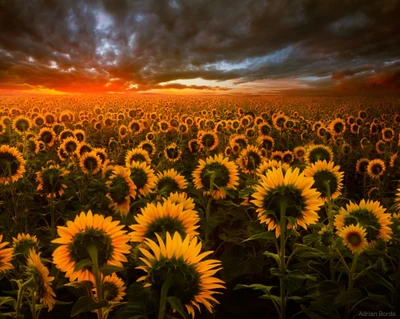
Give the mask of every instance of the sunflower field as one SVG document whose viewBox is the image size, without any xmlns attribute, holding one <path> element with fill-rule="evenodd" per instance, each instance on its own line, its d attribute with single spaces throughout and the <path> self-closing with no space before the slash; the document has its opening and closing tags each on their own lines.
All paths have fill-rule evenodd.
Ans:
<svg viewBox="0 0 400 319">
<path fill-rule="evenodd" d="M 230 319 L 287 318 L 387 318 L 400 316 L 400 119 L 399 100 L 388 98 L 303 98 L 204 96 L 139 96 L 74 95 L 44 96 L 0 96 L 0 318 L 60 318 L 137 319 L 226 318 Z"/>
</svg>

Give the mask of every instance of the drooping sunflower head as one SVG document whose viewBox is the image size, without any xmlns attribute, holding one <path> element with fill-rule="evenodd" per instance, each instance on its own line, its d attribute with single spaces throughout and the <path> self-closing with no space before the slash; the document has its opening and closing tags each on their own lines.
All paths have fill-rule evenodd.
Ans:
<svg viewBox="0 0 400 319">
<path fill-rule="evenodd" d="M 145 287 L 150 287 L 159 293 L 165 281 L 169 280 L 170 286 L 167 295 L 177 297 L 184 304 L 189 314 L 194 318 L 196 307 L 200 312 L 200 306 L 202 303 L 211 314 L 213 306 L 210 302 L 217 303 L 219 302 L 212 296 L 218 292 L 214 289 L 225 289 L 223 281 L 213 276 L 217 271 L 222 270 L 220 260 L 202 260 L 213 252 L 211 251 L 200 253 L 202 246 L 201 242 L 198 242 L 197 237 L 192 238 L 189 236 L 182 238 L 177 232 L 172 236 L 167 232 L 165 241 L 157 234 L 157 242 L 150 239 L 146 239 L 147 248 L 139 248 L 144 256 L 140 258 L 145 265 L 137 267 L 147 273 L 136 281 L 145 281 Z"/>
<path fill-rule="evenodd" d="M 14 258 L 16 258 L 19 262 L 24 263 L 31 249 L 35 251 L 39 251 L 39 244 L 37 239 L 36 236 L 32 236 L 29 234 L 22 233 L 18 233 L 17 237 L 15 239 L 13 236 L 13 252 Z"/>
<path fill-rule="evenodd" d="M 31 294 L 35 295 L 39 299 L 41 303 L 48 307 L 48 311 L 50 311 L 54 308 L 55 302 L 54 297 L 56 296 L 53 290 L 50 285 L 54 278 L 49 276 L 49 271 L 46 266 L 45 267 L 40 258 L 41 253 L 37 253 L 33 248 L 29 253 L 26 266 L 25 275 L 27 278 L 31 278 L 35 287 L 34 289 L 31 289 Z"/>
<path fill-rule="evenodd" d="M 170 193 L 182 191 L 187 188 L 187 182 L 184 176 L 180 174 L 174 169 L 172 169 L 162 171 L 156 174 L 155 188 L 163 197 L 168 197 Z"/>
<path fill-rule="evenodd" d="M 14 267 L 11 263 L 11 262 L 13 255 L 13 248 L 3 248 L 9 244 L 9 242 L 2 242 L 3 238 L 3 236 L 4 235 L 0 234 L 0 273 L 7 271 L 5 270 L 13 269 Z"/>
<path fill-rule="evenodd" d="M 321 161 L 326 160 L 327 162 L 332 161 L 333 161 L 333 153 L 331 149 L 327 146 L 321 144 L 319 145 L 313 145 L 309 147 L 307 151 L 305 156 L 305 160 L 308 165 L 312 164 L 318 161 L 319 160 Z"/>
<path fill-rule="evenodd" d="M 106 184 L 108 191 L 106 195 L 111 201 L 109 207 L 114 209 L 115 212 L 119 213 L 124 216 L 125 216 L 129 213 L 130 207 L 131 198 L 135 198 L 137 193 L 136 192 L 137 187 L 133 182 L 129 176 L 129 172 L 127 168 L 120 166 L 115 166 L 109 180 Z"/>
<path fill-rule="evenodd" d="M 173 203 L 171 199 L 169 198 L 156 204 L 150 203 L 145 207 L 141 209 L 141 213 L 134 216 L 136 223 L 130 226 L 133 231 L 130 235 L 133 242 L 143 242 L 147 238 L 155 240 L 157 233 L 164 240 L 167 232 L 178 232 L 183 237 L 187 236 L 187 235 L 192 237 L 198 235 L 197 229 L 200 227 L 199 224 L 200 219 L 196 210 L 190 206 L 185 207 L 183 203 Z"/>
<path fill-rule="evenodd" d="M 321 237 L 321 243 L 325 246 L 327 247 L 332 245 L 334 241 L 334 234 L 333 230 L 329 227 L 328 226 L 324 226 L 318 233 Z"/>
<path fill-rule="evenodd" d="M 53 256 L 53 262 L 62 272 L 66 272 L 65 277 L 72 281 L 95 280 L 88 267 L 75 271 L 74 270 L 76 264 L 81 261 L 87 259 L 92 260 L 88 249 L 96 249 L 98 254 L 98 263 L 100 268 L 106 265 L 113 265 L 119 267 L 123 267 L 122 262 L 127 262 L 126 254 L 129 254 L 130 246 L 126 243 L 129 241 L 129 237 L 123 229 L 124 225 L 119 225 L 119 221 L 112 221 L 111 217 L 106 218 L 102 215 L 94 214 L 89 210 L 87 214 L 83 212 L 75 217 L 74 221 L 68 221 L 66 226 L 58 226 L 58 234 L 60 237 L 51 242 L 61 245 L 55 249 Z"/>
<path fill-rule="evenodd" d="M 20 179 L 25 171 L 25 161 L 21 154 L 17 149 L 13 147 L 9 147 L 8 145 L 2 145 L 0 148 L 0 184 L 6 184 L 6 185 L 10 183 L 10 181 L 15 182 Z"/>
<path fill-rule="evenodd" d="M 65 176 L 70 173 L 66 169 L 62 168 L 58 165 L 49 165 L 42 168 L 42 171 L 36 173 L 36 180 L 39 184 L 37 190 L 42 191 L 47 197 L 56 196 L 60 196 L 64 194 L 64 190 L 67 186 L 64 184 L 65 180 Z"/>
<path fill-rule="evenodd" d="M 264 159 L 262 155 L 260 150 L 256 147 L 251 145 L 247 145 L 246 149 L 242 150 L 239 156 L 236 161 L 236 163 L 242 171 L 243 173 L 248 174 L 253 174 Z"/>
<path fill-rule="evenodd" d="M 100 157 L 94 151 L 90 151 L 83 154 L 80 158 L 80 163 L 79 161 L 80 167 L 81 169 L 84 174 L 94 175 L 98 173 L 101 170 L 102 166 Z"/>
<path fill-rule="evenodd" d="M 130 172 L 130 177 L 136 187 L 137 195 L 146 196 L 152 192 L 152 190 L 155 186 L 156 177 L 152 168 L 144 162 L 136 162 L 134 161 L 127 167 Z"/>
<path fill-rule="evenodd" d="M 324 161 L 318 161 L 313 164 L 309 166 L 303 171 L 304 175 L 308 177 L 313 177 L 314 181 L 313 187 L 317 189 L 321 194 L 321 198 L 328 202 L 328 196 L 334 199 L 341 195 L 341 190 L 343 186 L 343 181 L 344 173 L 339 171 L 341 166 L 334 166 L 334 162 L 328 162 Z"/>
<path fill-rule="evenodd" d="M 226 196 L 226 191 L 223 189 L 236 189 L 239 180 L 238 169 L 234 162 L 228 160 L 230 159 L 221 154 L 213 156 L 215 157 L 210 156 L 205 160 L 199 160 L 199 166 L 194 170 L 192 175 L 194 179 L 193 182 L 196 188 L 197 189 L 203 189 L 205 194 L 213 196 L 214 199 L 224 199 Z"/>
<path fill-rule="evenodd" d="M 335 220 L 334 224 L 338 233 L 343 227 L 351 225 L 358 225 L 358 224 L 366 230 L 366 238 L 368 243 L 372 243 L 381 238 L 385 241 L 390 240 L 392 231 L 389 226 L 391 223 L 391 216 L 385 210 L 378 201 L 366 201 L 362 199 L 359 204 L 352 202 L 346 205 L 346 208 L 342 207 L 339 213 L 335 216 Z"/>
<path fill-rule="evenodd" d="M 343 227 L 338 231 L 338 235 L 343 239 L 343 243 L 351 250 L 353 254 L 358 253 L 358 254 L 362 252 L 367 249 L 369 245 L 366 237 L 367 233 L 364 227 L 360 226 L 360 224 L 355 225 L 351 225 Z"/>
<path fill-rule="evenodd" d="M 373 179 L 379 179 L 383 174 L 386 170 L 386 167 L 384 162 L 380 159 L 374 159 L 369 162 L 367 169 L 368 175 Z"/>
<path fill-rule="evenodd" d="M 281 168 L 273 168 L 267 171 L 265 175 L 260 176 L 259 184 L 255 187 L 256 191 L 252 196 L 254 199 L 250 201 L 257 207 L 259 221 L 268 225 L 268 230 L 272 230 L 276 229 L 276 236 L 280 236 L 280 226 L 279 226 L 282 210 L 285 209 L 285 216 L 296 219 L 296 224 L 288 223 L 287 227 L 291 228 L 299 225 L 306 229 L 308 225 L 316 223 L 319 217 L 317 212 L 324 203 L 319 199 L 320 194 L 316 189 L 312 188 L 314 181 L 311 177 L 307 177 L 300 172 L 298 168 L 293 169 L 289 168 L 286 172 Z"/>
<path fill-rule="evenodd" d="M 103 291 L 104 299 L 110 302 L 110 303 L 114 303 L 122 301 L 122 300 L 126 294 L 125 289 L 126 291 L 126 287 L 124 281 L 116 275 L 116 273 L 111 274 L 113 275 L 106 276 L 102 279 L 103 283 L 103 288 L 102 286 Z M 94 292 L 96 299 L 97 297 L 97 289 L 93 287 L 93 292 Z"/>
<path fill-rule="evenodd" d="M 139 162 L 145 162 L 149 165 L 151 164 L 151 160 L 147 151 L 141 148 L 136 148 L 127 152 L 126 156 L 125 157 L 125 163 L 127 167 L 128 165 L 134 161 Z"/>
</svg>

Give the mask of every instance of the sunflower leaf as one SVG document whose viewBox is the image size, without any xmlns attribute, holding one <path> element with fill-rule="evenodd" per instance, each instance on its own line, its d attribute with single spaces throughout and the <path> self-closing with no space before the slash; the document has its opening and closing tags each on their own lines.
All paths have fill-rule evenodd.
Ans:
<svg viewBox="0 0 400 319">
<path fill-rule="evenodd" d="M 267 256 L 275 259 L 278 265 L 280 264 L 280 256 L 278 254 L 272 253 L 268 251 L 265 251 L 263 254 Z"/>
<path fill-rule="evenodd" d="M 254 240 L 261 240 L 259 239 L 268 240 L 274 240 L 275 238 L 275 234 L 274 232 L 270 232 L 266 231 L 268 232 L 264 232 L 256 234 L 255 234 L 244 240 L 242 241 L 244 242 Z"/>
<path fill-rule="evenodd" d="M 87 296 L 81 296 L 74 305 L 71 311 L 71 317 L 77 316 L 79 314 L 83 312 L 87 312 L 104 307 L 108 305 L 108 301 L 104 300 L 102 302 L 98 303 L 94 301 L 91 297 Z"/>
<path fill-rule="evenodd" d="M 92 261 L 88 259 L 84 259 L 79 262 L 75 264 L 74 271 L 76 272 L 86 267 L 91 266 L 92 266 Z"/>
<path fill-rule="evenodd" d="M 124 268 L 119 267 L 111 265 L 107 265 L 105 266 L 100 268 L 100 272 L 105 276 L 111 275 L 112 273 L 117 272 L 124 270 Z"/>
<path fill-rule="evenodd" d="M 171 296 L 167 298 L 167 300 L 173 309 L 175 310 L 185 319 L 187 318 L 187 316 L 184 310 L 183 306 L 181 302 L 178 298 L 174 296 Z"/>
</svg>

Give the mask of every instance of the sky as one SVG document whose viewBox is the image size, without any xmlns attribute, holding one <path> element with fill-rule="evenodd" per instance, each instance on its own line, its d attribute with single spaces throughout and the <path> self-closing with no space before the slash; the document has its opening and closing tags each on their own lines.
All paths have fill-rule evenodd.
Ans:
<svg viewBox="0 0 400 319">
<path fill-rule="evenodd" d="M 0 94 L 39 93 L 53 94 L 74 93 L 166 94 L 335 95 L 394 95 L 400 93 L 400 0 L 166 0 L 105 0 L 99 1 L 27 0 L 0 0 Z"/>
</svg>

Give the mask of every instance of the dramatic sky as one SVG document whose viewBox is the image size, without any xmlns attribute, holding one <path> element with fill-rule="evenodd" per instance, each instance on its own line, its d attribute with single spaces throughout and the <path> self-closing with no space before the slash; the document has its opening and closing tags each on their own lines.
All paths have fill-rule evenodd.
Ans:
<svg viewBox="0 0 400 319">
<path fill-rule="evenodd" d="M 0 0 L 0 93 L 118 92 L 128 93 L 285 94 L 299 95 L 334 94 L 394 94 L 400 91 L 400 0 L 168 0 L 144 0 L 140 1 L 118 0 L 89 1 L 53 0 Z"/>
</svg>

